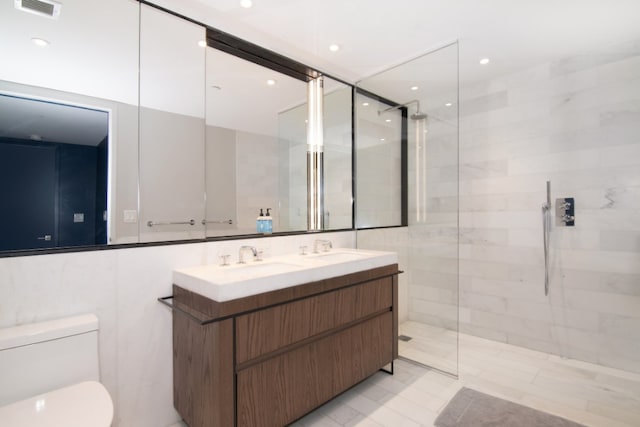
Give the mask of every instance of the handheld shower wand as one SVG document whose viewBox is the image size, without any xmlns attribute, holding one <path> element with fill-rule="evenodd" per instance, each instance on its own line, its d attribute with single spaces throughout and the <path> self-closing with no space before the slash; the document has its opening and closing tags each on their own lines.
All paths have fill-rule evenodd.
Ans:
<svg viewBox="0 0 640 427">
<path fill-rule="evenodd" d="M 545 269 L 544 288 L 545 296 L 547 296 L 549 291 L 549 237 L 551 222 L 551 214 L 550 216 L 551 208 L 550 185 L 550 181 L 546 181 L 546 194 L 547 198 L 546 202 L 542 206 L 543 234 L 544 260 Z"/>
</svg>

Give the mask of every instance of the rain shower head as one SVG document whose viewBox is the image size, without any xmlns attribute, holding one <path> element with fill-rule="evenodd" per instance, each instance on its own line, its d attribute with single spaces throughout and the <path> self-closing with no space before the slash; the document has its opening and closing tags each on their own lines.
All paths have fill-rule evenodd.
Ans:
<svg viewBox="0 0 640 427">
<path fill-rule="evenodd" d="M 409 117 L 413 120 L 421 120 L 427 118 L 427 114 L 420 111 L 420 102 L 417 100 L 413 100 L 402 104 L 395 105 L 380 111 L 378 111 L 378 115 L 400 108 L 405 107 L 411 104 L 416 104 L 417 108 L 417 112 L 413 114 Z"/>
</svg>

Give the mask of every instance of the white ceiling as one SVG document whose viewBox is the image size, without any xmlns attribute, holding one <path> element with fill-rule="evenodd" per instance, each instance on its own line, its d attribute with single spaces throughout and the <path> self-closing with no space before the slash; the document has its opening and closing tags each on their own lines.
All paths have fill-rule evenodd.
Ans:
<svg viewBox="0 0 640 427">
<path fill-rule="evenodd" d="M 240 0 L 154 0 L 159 4 L 199 19 L 210 25 L 308 64 L 337 77 L 354 82 L 455 40 L 460 40 L 460 75 L 462 84 L 567 56 L 597 52 L 610 45 L 640 38 L 640 0 L 402 0 L 392 1 L 370 0 L 253 0 L 254 6 L 248 10 L 239 6 Z M 484 57 L 492 58 L 490 66 L 478 67 L 478 60 Z M 334 54 L 327 49 L 331 43 L 338 43 L 343 48 Z"/>
<path fill-rule="evenodd" d="M 240 0 L 152 0 L 157 4 L 312 66 L 331 75 L 353 83 L 459 39 L 461 85 L 564 57 L 599 52 L 611 45 L 634 40 L 640 45 L 640 0 L 402 0 L 392 1 L 370 0 L 253 0 L 255 6 L 248 10 L 239 6 Z M 120 92 L 114 99 L 132 102 L 138 97 L 135 85 L 136 47 L 127 42 L 134 36 L 137 20 L 127 20 L 121 37 L 107 44 L 110 50 L 127 59 L 114 64 L 101 62 L 100 58 L 114 56 L 104 53 L 105 44 L 76 38 L 84 27 L 108 24 L 125 16 L 135 16 L 136 1 L 120 0 L 107 19 L 103 13 L 95 13 L 96 19 L 87 19 L 89 8 L 97 6 L 112 7 L 110 3 L 67 0 L 63 18 L 59 23 L 80 22 L 64 41 L 55 39 L 47 57 L 33 56 L 41 66 L 24 66 L 24 57 L 33 51 L 29 38 L 34 27 L 40 29 L 37 34 L 50 38 L 56 23 L 14 10 L 8 1 L 4 3 L 1 21 L 17 31 L 3 32 L 3 37 L 13 37 L 0 44 L 4 54 L 20 55 L 21 60 L 8 61 L 2 72 L 4 79 L 21 82 L 27 70 L 31 79 L 24 83 L 72 91 L 79 83 L 94 91 L 79 92 L 109 98 Z M 55 49 L 69 45 L 68 54 L 81 58 L 83 66 L 96 63 L 95 71 L 82 74 L 45 72 L 68 58 Z M 432 76 L 439 67 L 449 79 L 454 66 L 450 54 L 431 55 L 426 63 L 416 62 L 421 68 L 428 67 Z M 257 111 L 248 101 L 239 103 L 245 121 L 255 119 Z M 420 85 L 442 88 L 445 79 L 439 77 Z M 406 102 L 418 95 L 408 92 L 393 97 L 398 102 Z M 337 52 L 329 52 L 328 45 L 335 42 L 343 48 Z M 478 60 L 484 56 L 492 59 L 488 66 L 479 66 Z M 278 95 L 283 107 L 294 101 Z M 100 45 L 101 49 L 77 47 L 81 41 L 86 46 Z M 423 101 L 421 107 L 432 114 L 432 108 Z M 16 49 L 8 52 L 3 51 L 14 44 Z M 371 84 L 377 80 L 371 77 L 366 83 Z M 449 100 L 435 98 L 440 104 Z M 445 110 L 437 116 L 445 118 Z M 126 85 L 114 84 L 126 80 Z"/>
<path fill-rule="evenodd" d="M 0 137 L 14 138 L 24 140 L 34 139 L 37 141 L 41 141 L 93 146 L 97 146 L 108 135 L 109 120 L 107 112 L 81 107 L 25 98 L 4 95 L 0 95 Z"/>
</svg>

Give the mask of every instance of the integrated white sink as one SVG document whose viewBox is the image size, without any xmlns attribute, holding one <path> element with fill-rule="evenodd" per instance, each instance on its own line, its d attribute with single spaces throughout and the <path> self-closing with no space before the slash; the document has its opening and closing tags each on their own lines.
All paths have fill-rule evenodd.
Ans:
<svg viewBox="0 0 640 427">
<path fill-rule="evenodd" d="M 252 263 L 238 264 L 226 268 L 222 268 L 218 271 L 217 269 L 209 269 L 208 271 L 213 274 L 213 278 L 215 281 L 215 276 L 219 274 L 227 278 L 233 279 L 236 278 L 250 278 L 259 276 L 279 274 L 290 271 L 300 270 L 301 265 L 279 262 L 250 262 Z"/>
<path fill-rule="evenodd" d="M 173 283 L 183 288 L 217 301 L 222 302 L 297 285 L 397 263 L 397 253 L 387 252 L 338 248 L 327 252 L 304 255 L 295 254 L 273 257 L 263 261 L 249 261 L 244 264 L 234 264 L 226 266 L 214 265 L 205 265 L 173 270 Z"/>
<path fill-rule="evenodd" d="M 338 263 L 343 262 L 347 262 L 366 258 L 371 255 L 367 254 L 347 251 L 335 251 L 337 252 L 332 252 L 316 254 L 309 255 L 309 260 L 315 260 L 323 262 L 334 262 Z"/>
</svg>

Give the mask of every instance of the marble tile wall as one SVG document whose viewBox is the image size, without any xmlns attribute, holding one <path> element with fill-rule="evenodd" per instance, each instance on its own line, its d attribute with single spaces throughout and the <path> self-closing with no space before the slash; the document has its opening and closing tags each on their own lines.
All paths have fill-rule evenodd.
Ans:
<svg viewBox="0 0 640 427">
<path fill-rule="evenodd" d="M 101 379 L 111 394 L 115 405 L 114 427 L 159 427 L 172 425 L 180 418 L 173 408 L 172 385 L 172 345 L 171 314 L 169 309 L 157 302 L 156 298 L 171 294 L 171 270 L 182 267 L 218 262 L 218 255 L 231 254 L 234 261 L 240 245 L 249 244 L 263 250 L 265 257 L 297 252 L 300 245 L 312 246 L 316 236 L 312 235 L 292 236 L 108 250 L 75 253 L 0 258 L 0 281 L 4 296 L 0 302 L 0 328 L 91 312 L 96 314 L 100 320 L 99 345 Z M 323 233 L 322 237 L 330 239 L 335 247 L 355 247 L 355 232 Z"/>
<path fill-rule="evenodd" d="M 566 58 L 461 89 L 460 154 L 460 326 L 462 332 L 640 373 L 640 157 L 640 41 L 612 47 L 609 52 Z M 544 275 L 541 206 L 545 199 L 545 181 L 551 180 L 552 202 L 558 197 L 575 197 L 576 225 L 571 228 L 553 227 L 551 233 L 551 291 L 547 298 L 543 291 Z M 432 205 L 445 212 L 450 201 L 444 194 L 433 194 Z M 437 175 L 443 181 L 451 172 L 436 164 Z"/>
</svg>

